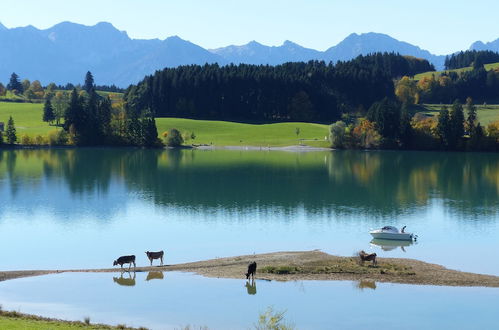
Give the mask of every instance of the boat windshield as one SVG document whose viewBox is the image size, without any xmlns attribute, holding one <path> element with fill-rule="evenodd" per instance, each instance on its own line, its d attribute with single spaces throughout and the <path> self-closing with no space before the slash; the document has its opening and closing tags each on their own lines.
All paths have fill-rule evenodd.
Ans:
<svg viewBox="0 0 499 330">
<path fill-rule="evenodd" d="M 397 232 L 399 232 L 397 228 L 392 226 L 384 226 L 382 229 L 382 231 L 393 232 L 399 233 Z"/>
</svg>

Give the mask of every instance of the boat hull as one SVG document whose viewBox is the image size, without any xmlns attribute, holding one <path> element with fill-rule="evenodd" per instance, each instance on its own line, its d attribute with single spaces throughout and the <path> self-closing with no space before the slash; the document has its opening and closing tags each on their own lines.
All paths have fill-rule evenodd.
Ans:
<svg viewBox="0 0 499 330">
<path fill-rule="evenodd" d="M 396 233 L 382 232 L 372 231 L 374 232 L 370 232 L 370 233 L 374 239 L 393 240 L 408 241 L 412 241 L 413 237 L 413 233 Z"/>
</svg>

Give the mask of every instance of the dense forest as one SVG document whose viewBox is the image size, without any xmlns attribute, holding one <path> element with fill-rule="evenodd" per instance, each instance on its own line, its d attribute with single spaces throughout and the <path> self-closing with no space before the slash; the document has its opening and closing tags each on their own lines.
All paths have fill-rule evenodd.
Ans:
<svg viewBox="0 0 499 330">
<path fill-rule="evenodd" d="M 343 113 L 363 112 L 375 102 L 385 97 L 394 97 L 393 79 L 406 75 L 411 75 L 435 69 L 427 61 L 391 53 L 379 53 L 366 56 L 360 56 L 353 60 L 336 64 L 313 61 L 306 63 L 288 63 L 276 66 L 250 65 L 245 64 L 222 66 L 216 64 L 200 66 L 196 65 L 165 69 L 147 77 L 137 85 L 130 86 L 125 93 L 125 101 L 129 109 L 138 114 L 144 109 L 148 109 L 158 117 L 181 117 L 185 118 L 250 121 L 293 121 L 330 122 L 341 117 Z"/>
<path fill-rule="evenodd" d="M 491 51 L 483 51 L 470 50 L 466 51 L 462 51 L 446 57 L 445 64 L 445 68 L 448 70 L 456 69 L 473 66 L 476 67 L 480 67 L 484 64 L 495 63 L 499 62 L 499 53 Z"/>
</svg>

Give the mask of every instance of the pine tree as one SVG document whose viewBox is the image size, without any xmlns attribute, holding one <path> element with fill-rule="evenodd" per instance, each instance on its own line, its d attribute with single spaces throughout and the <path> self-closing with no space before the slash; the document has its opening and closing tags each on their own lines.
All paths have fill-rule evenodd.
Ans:
<svg viewBox="0 0 499 330">
<path fill-rule="evenodd" d="M 400 130 L 399 137 L 403 148 L 408 148 L 410 145 L 412 138 L 413 135 L 411 123 L 411 118 L 408 107 L 407 103 L 404 103 L 401 109 L 400 118 Z"/>
<path fill-rule="evenodd" d="M 10 144 L 14 144 L 17 140 L 16 130 L 14 121 L 12 117 L 13 116 L 10 116 L 8 122 L 6 131 L 5 135 L 6 133 L 7 142 Z"/>
<path fill-rule="evenodd" d="M 12 73 L 10 79 L 8 86 L 7 84 L 7 89 L 13 91 L 17 91 L 17 93 L 23 93 L 24 91 L 23 86 L 19 80 L 19 76 L 15 73 Z"/>
<path fill-rule="evenodd" d="M 466 126 L 465 128 L 469 135 L 471 136 L 472 132 L 474 132 L 476 126 L 477 120 L 477 112 L 476 107 L 473 103 L 471 98 L 467 98 L 466 106 L 466 110 L 468 115 L 466 122 Z"/>
<path fill-rule="evenodd" d="M 0 131 L 0 144 L 1 146 L 4 142 L 3 132 Z"/>
<path fill-rule="evenodd" d="M 450 131 L 451 131 L 450 124 L 449 112 L 446 106 L 443 106 L 440 112 L 438 117 L 437 132 L 443 146 L 446 147 L 449 145 Z"/>
<path fill-rule="evenodd" d="M 89 70 L 86 74 L 85 81 L 83 88 L 86 92 L 90 94 L 91 92 L 95 90 L 94 79 L 92 74 Z"/>
<path fill-rule="evenodd" d="M 51 123 L 52 122 L 55 120 L 55 115 L 54 110 L 51 103 L 50 99 L 47 99 L 44 105 L 43 116 L 43 121 Z"/>
<path fill-rule="evenodd" d="M 453 104 L 451 108 L 449 119 L 450 123 L 450 133 L 449 146 L 453 149 L 458 148 L 463 137 L 464 133 L 464 114 L 462 105 L 457 99 Z"/>
<path fill-rule="evenodd" d="M 142 128 L 142 144 L 145 146 L 154 146 L 157 144 L 158 138 L 158 133 L 154 117 L 152 116 L 146 116 L 141 119 Z"/>
</svg>

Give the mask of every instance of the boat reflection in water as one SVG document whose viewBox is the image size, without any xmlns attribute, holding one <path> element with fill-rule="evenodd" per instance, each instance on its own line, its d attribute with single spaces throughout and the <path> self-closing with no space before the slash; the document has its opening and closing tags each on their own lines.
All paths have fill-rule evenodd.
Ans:
<svg viewBox="0 0 499 330">
<path fill-rule="evenodd" d="M 373 239 L 370 243 L 375 246 L 379 247 L 384 251 L 392 251 L 400 247 L 403 252 L 406 252 L 404 248 L 412 245 L 416 243 L 412 241 L 391 240 L 383 239 Z"/>
</svg>

